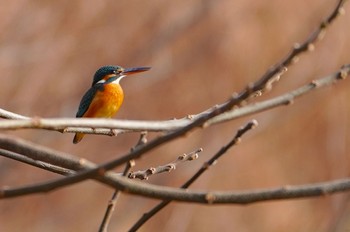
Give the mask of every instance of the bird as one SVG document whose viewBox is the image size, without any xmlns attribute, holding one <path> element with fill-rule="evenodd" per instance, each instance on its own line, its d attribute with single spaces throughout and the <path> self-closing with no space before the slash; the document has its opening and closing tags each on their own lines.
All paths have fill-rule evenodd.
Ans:
<svg viewBox="0 0 350 232">
<path fill-rule="evenodd" d="M 80 117 L 91 118 L 112 118 L 118 111 L 122 104 L 124 99 L 124 95 L 123 90 L 120 85 L 120 80 L 125 77 L 132 74 L 148 71 L 151 67 L 142 67 L 124 68 L 120 66 L 114 65 L 108 65 L 100 68 L 95 72 L 92 83 L 91 87 L 83 96 L 80 102 L 78 110 L 76 114 L 76 118 L 82 118 Z M 73 139 L 73 143 L 76 144 L 80 142 L 83 138 L 85 134 L 83 133 L 76 133 Z"/>
</svg>

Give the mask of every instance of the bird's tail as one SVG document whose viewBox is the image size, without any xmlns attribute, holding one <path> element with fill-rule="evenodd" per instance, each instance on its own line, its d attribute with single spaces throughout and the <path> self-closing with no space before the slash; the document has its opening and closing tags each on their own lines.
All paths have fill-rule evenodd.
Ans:
<svg viewBox="0 0 350 232">
<path fill-rule="evenodd" d="M 75 144 L 79 143 L 83 138 L 85 134 L 81 133 L 76 133 L 74 137 L 73 142 Z"/>
</svg>

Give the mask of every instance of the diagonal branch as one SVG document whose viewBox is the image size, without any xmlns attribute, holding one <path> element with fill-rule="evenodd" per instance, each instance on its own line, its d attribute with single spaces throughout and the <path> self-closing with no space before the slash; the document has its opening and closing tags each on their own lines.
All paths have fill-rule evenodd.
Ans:
<svg viewBox="0 0 350 232">
<path fill-rule="evenodd" d="M 38 160 L 33 159 L 23 155 L 3 149 L 0 149 L 0 156 L 6 157 L 17 161 L 31 165 L 48 171 L 62 175 L 71 175 L 76 173 L 75 171 L 62 167 L 50 164 L 50 163 L 45 162 Z"/>
<path fill-rule="evenodd" d="M 253 120 L 237 131 L 236 134 L 230 142 L 228 143 L 217 152 L 213 157 L 203 164 L 203 166 L 185 183 L 181 186 L 182 189 L 186 189 L 193 183 L 207 170 L 217 162 L 219 158 L 225 154 L 229 149 L 235 145 L 239 144 L 240 141 L 242 136 L 247 132 L 257 126 L 257 121 Z M 145 223 L 152 217 L 165 207 L 172 201 L 170 200 L 164 200 L 147 212 L 143 214 L 143 216 L 138 220 L 136 222 L 129 231 L 136 231 Z"/>
<path fill-rule="evenodd" d="M 0 134 L 0 148 L 19 154 L 25 154 L 26 158 L 57 166 L 73 171 L 77 171 L 96 167 L 97 165 L 83 158 L 77 157 L 63 152 L 59 152 L 50 148 L 38 145 L 34 143 L 5 135 Z"/>
<path fill-rule="evenodd" d="M 304 95 L 309 93 L 314 90 L 331 85 L 335 83 L 339 80 L 346 79 L 349 74 L 350 70 L 350 63 L 342 67 L 339 72 L 320 79 L 317 79 L 297 89 L 291 91 L 285 94 L 263 101 L 247 105 L 247 106 L 232 110 L 219 115 L 208 121 L 205 125 L 211 125 L 228 121 L 257 113 L 278 107 L 279 106 L 292 104 L 296 99 Z"/>
</svg>

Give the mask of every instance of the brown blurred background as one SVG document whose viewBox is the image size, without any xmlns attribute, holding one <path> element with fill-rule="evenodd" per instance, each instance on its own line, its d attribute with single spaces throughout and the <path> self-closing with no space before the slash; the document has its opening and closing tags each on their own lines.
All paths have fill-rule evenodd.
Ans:
<svg viewBox="0 0 350 232">
<path fill-rule="evenodd" d="M 0 9 L 0 107 L 26 116 L 55 117 L 74 117 L 81 97 L 90 86 L 95 70 L 102 65 L 116 64 L 128 67 L 140 65 L 152 66 L 152 71 L 122 80 L 126 96 L 124 104 L 117 117 L 121 119 L 158 120 L 182 117 L 197 113 L 225 100 L 235 91 L 239 91 L 249 83 L 257 79 L 271 66 L 287 53 L 295 42 L 301 42 L 332 10 L 337 1 L 318 0 L 272 1 L 237 0 L 147 1 L 85 1 L 42 1 L 14 0 L 3 3 Z M 193 186 L 194 189 L 211 190 L 244 190 L 319 182 L 349 176 L 349 131 L 350 125 L 349 82 L 345 81 L 301 98 L 292 105 L 201 130 L 159 148 L 137 162 L 136 170 L 167 163 L 175 159 L 178 155 L 203 147 L 204 151 L 197 161 L 185 164 L 171 173 L 152 177 L 150 183 L 178 187 L 186 180 L 216 151 L 231 139 L 236 129 L 252 118 L 258 119 L 259 127 L 245 136 L 242 144 L 231 150 Z M 173 203 L 145 225 L 140 231 L 350 231 L 348 193 L 318 198 L 270 202 L 242 206 L 230 205 L 212 206 L 178 203 Z M 91 180 L 83 183 L 46 194 L 4 200 L 0 201 L 0 231 L 96 231 L 101 221 L 112 190 Z M 348 28 L 350 17 L 348 13 L 336 20 L 314 52 L 302 56 L 299 63 L 291 67 L 273 91 L 263 98 L 275 96 L 333 72 L 350 60 L 350 32 Z M 116 137 L 88 136 L 78 145 L 71 144 L 73 135 L 47 131 L 23 130 L 12 132 L 3 132 L 101 163 L 126 153 L 137 141 L 138 134 L 128 134 Z M 0 185 L 17 186 L 39 182 L 58 177 L 53 174 L 0 157 Z M 158 201 L 122 194 L 113 217 L 109 231 L 125 231 L 148 209 Z"/>
</svg>

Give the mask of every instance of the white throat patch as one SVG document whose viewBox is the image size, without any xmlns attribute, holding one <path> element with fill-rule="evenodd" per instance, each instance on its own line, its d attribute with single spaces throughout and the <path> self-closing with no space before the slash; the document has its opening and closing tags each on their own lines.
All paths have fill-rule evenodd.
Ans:
<svg viewBox="0 0 350 232">
<path fill-rule="evenodd" d="M 115 80 L 111 83 L 115 84 L 119 84 L 120 80 L 124 77 L 126 76 L 124 75 L 119 76 L 116 80 Z"/>
<path fill-rule="evenodd" d="M 124 77 L 126 76 L 124 75 L 122 75 L 117 78 L 117 79 L 110 83 L 116 84 L 119 84 L 120 80 Z M 102 79 L 95 84 L 102 84 L 106 82 L 106 80 L 104 79 Z"/>
<path fill-rule="evenodd" d="M 103 79 L 101 79 L 101 80 L 96 83 L 97 84 L 103 83 L 107 82 Z"/>
</svg>

